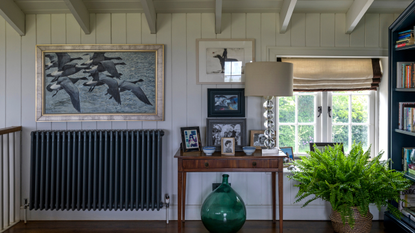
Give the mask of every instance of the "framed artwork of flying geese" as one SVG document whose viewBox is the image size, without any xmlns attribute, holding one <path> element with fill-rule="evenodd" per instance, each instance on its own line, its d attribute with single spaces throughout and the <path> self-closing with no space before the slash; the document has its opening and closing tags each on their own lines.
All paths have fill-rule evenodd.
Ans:
<svg viewBox="0 0 415 233">
<path fill-rule="evenodd" d="M 36 45 L 36 121 L 127 121 L 132 120 L 137 121 L 164 121 L 164 45 L 157 44 L 153 45 Z"/>
</svg>

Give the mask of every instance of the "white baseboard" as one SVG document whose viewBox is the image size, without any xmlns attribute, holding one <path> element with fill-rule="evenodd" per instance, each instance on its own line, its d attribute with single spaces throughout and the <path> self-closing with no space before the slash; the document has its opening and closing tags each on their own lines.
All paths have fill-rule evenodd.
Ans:
<svg viewBox="0 0 415 233">
<path fill-rule="evenodd" d="M 31 220 L 157 220 L 166 221 L 166 208 L 164 208 L 159 211 L 28 211 L 28 219 Z M 331 205 L 327 203 L 323 205 L 312 205 L 302 208 L 298 205 L 285 205 L 283 212 L 283 220 L 329 220 L 329 216 L 331 212 Z M 272 216 L 272 206 L 247 205 L 247 220 L 271 220 Z M 200 205 L 190 205 L 186 207 L 186 220 L 200 220 Z M 370 211 L 373 215 L 373 220 L 383 220 L 384 208 L 380 213 L 375 206 L 370 206 Z M 170 220 L 177 220 L 177 206 L 171 206 L 169 212 Z M 278 206 L 277 207 L 277 219 L 279 219 Z"/>
</svg>

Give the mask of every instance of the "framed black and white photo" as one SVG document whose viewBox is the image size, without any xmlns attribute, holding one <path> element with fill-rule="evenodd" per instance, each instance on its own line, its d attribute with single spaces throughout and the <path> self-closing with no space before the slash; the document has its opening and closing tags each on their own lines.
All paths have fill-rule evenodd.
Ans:
<svg viewBox="0 0 415 233">
<path fill-rule="evenodd" d="M 36 45 L 36 121 L 126 121 L 136 120 L 147 121 L 164 121 L 164 45 L 160 44 L 146 45 L 56 45 Z"/>
<path fill-rule="evenodd" d="M 257 150 L 258 149 L 262 149 L 261 148 L 266 146 L 264 144 L 266 137 L 264 133 L 264 130 L 251 130 L 250 133 L 250 146 L 255 146 Z"/>
<path fill-rule="evenodd" d="M 244 88 L 207 88 L 208 96 L 208 117 L 245 117 L 245 103 Z"/>
<path fill-rule="evenodd" d="M 255 39 L 196 39 L 197 79 L 197 84 L 243 84 L 245 80 L 244 75 L 244 68 L 246 63 L 253 62 L 255 61 Z"/>
<path fill-rule="evenodd" d="M 235 153 L 235 138 L 229 137 L 225 137 L 221 139 L 221 154 L 226 155 L 234 155 Z"/>
<path fill-rule="evenodd" d="M 202 147 L 201 143 L 200 132 L 199 127 L 195 127 L 181 127 L 182 148 L 184 152 L 195 151 L 200 151 L 201 146 Z"/>
<path fill-rule="evenodd" d="M 207 118 L 207 125 L 206 123 L 207 131 L 207 146 L 216 146 L 216 151 L 220 151 L 221 147 L 221 139 L 225 137 L 231 137 L 235 138 L 235 151 L 242 151 L 242 147 L 246 145 L 246 118 Z"/>
</svg>

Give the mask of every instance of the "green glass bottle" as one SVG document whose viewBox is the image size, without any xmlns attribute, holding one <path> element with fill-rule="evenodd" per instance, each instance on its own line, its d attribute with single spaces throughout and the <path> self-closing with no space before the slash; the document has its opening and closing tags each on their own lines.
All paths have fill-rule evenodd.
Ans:
<svg viewBox="0 0 415 233">
<path fill-rule="evenodd" d="M 201 219 L 205 227 L 212 233 L 235 233 L 242 227 L 246 220 L 246 210 L 245 205 L 241 197 L 229 186 L 228 181 L 229 174 L 224 174 L 222 184 L 211 193 L 205 200 L 202 206 L 201 213 Z"/>
</svg>

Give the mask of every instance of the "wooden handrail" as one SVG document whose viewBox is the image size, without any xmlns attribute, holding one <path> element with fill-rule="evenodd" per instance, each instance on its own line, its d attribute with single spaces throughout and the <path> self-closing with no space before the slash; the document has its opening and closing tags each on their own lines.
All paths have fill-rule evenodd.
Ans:
<svg viewBox="0 0 415 233">
<path fill-rule="evenodd" d="M 22 130 L 22 126 L 11 126 L 13 127 L 1 128 L 0 131 L 0 135 L 2 135 L 10 133 L 17 132 Z"/>
</svg>

